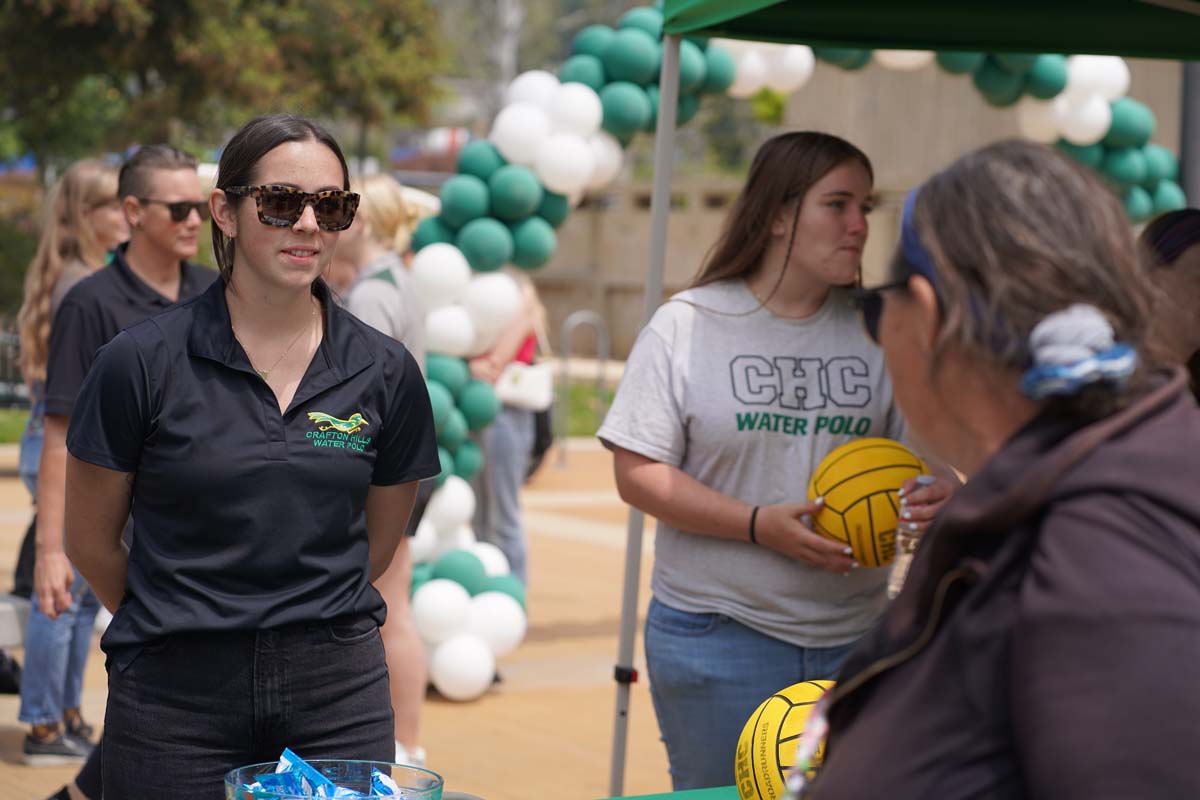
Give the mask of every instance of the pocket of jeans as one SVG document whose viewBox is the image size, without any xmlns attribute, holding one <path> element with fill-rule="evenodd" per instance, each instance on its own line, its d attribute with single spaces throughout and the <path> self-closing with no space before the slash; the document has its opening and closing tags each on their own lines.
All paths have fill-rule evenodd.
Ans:
<svg viewBox="0 0 1200 800">
<path fill-rule="evenodd" d="M 717 613 L 696 613 L 679 610 L 653 599 L 653 603 L 647 618 L 647 624 L 664 633 L 680 636 L 700 636 L 709 633 L 717 627 L 724 615 Z"/>
<path fill-rule="evenodd" d="M 368 615 L 347 620 L 329 622 L 328 629 L 329 637 L 334 643 L 342 645 L 355 645 L 369 640 L 378 635 L 380 626 Z"/>
</svg>

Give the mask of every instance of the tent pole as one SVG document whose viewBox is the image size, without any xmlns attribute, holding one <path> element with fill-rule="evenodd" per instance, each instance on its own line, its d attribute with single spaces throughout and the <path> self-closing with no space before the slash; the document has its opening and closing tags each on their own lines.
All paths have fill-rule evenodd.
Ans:
<svg viewBox="0 0 1200 800">
<path fill-rule="evenodd" d="M 673 167 L 678 94 L 680 37 L 667 35 L 663 39 L 660 91 L 654 152 L 654 178 L 651 208 L 651 228 L 649 262 L 644 298 L 643 327 L 662 301 L 668 219 L 671 203 L 671 179 Z M 619 638 L 619 646 L 615 675 L 617 683 L 616 709 L 609 789 L 610 798 L 623 796 L 629 709 L 636 633 L 644 516 L 640 510 L 629 507 L 623 593 Z"/>
<path fill-rule="evenodd" d="M 1189 205 L 1195 207 L 1200 206 L 1200 62 L 1194 61 L 1183 62 L 1183 80 L 1180 149 L 1180 168 L 1179 183 L 1187 196 Z"/>
</svg>

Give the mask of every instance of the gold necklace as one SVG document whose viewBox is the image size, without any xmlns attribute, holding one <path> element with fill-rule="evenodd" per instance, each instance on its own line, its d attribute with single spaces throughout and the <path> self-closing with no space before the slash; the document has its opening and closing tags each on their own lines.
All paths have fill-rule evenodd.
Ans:
<svg viewBox="0 0 1200 800">
<path fill-rule="evenodd" d="M 265 370 L 255 367 L 251 361 L 252 366 L 260 377 L 267 381 L 270 374 L 282 361 L 287 355 L 303 334 L 311 330 L 312 325 L 311 320 L 317 316 L 317 311 L 315 307 L 311 311 L 310 317 L 304 328 L 301 329 L 283 351 L 273 364 Z"/>
</svg>

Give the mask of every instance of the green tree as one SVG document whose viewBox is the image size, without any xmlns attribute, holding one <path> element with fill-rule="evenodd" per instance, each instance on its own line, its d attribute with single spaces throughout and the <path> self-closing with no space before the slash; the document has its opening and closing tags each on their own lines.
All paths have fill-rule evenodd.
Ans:
<svg viewBox="0 0 1200 800">
<path fill-rule="evenodd" d="M 399 118 L 422 119 L 429 108 L 431 80 L 439 68 L 440 36 L 432 0 L 278 0 L 268 3 L 255 0 L 7 0 L 0 13 L 0 104 L 24 146 L 39 156 L 39 164 L 72 157 L 77 151 L 144 141 L 215 140 L 250 114 L 286 110 L 356 121 L 363 129 Z"/>
</svg>

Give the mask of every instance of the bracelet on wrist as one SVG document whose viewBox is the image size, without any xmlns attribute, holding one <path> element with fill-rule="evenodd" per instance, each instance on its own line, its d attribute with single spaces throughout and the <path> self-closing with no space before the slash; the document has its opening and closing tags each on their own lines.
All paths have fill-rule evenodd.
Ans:
<svg viewBox="0 0 1200 800">
<path fill-rule="evenodd" d="M 757 544 L 756 531 L 756 518 L 760 507 L 756 505 L 752 510 L 750 517 L 749 523 L 748 538 L 751 543 Z"/>
</svg>

